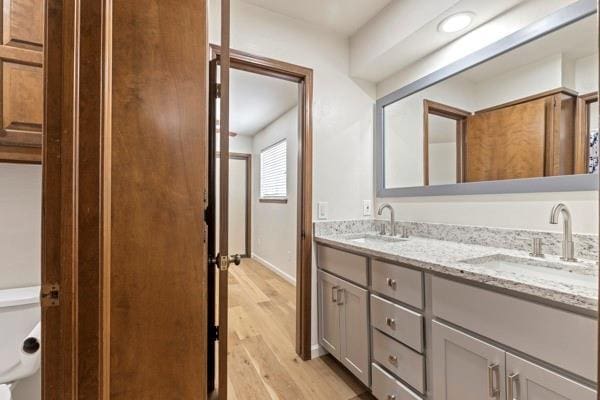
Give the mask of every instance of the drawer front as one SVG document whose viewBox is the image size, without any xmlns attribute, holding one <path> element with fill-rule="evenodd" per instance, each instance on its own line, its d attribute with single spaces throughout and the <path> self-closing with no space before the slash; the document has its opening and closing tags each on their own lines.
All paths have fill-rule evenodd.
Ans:
<svg viewBox="0 0 600 400">
<path fill-rule="evenodd" d="M 375 295 L 371 295 L 371 325 L 383 332 L 415 350 L 422 353 L 423 349 L 423 316 L 420 314 L 393 303 Z"/>
<path fill-rule="evenodd" d="M 378 366 L 376 364 L 372 364 L 372 394 L 379 400 L 388 400 L 392 399 L 397 400 L 421 400 L 421 398 L 401 383 L 397 381 L 390 375 L 384 371 Z"/>
<path fill-rule="evenodd" d="M 592 381 L 596 381 L 597 345 L 597 320 L 511 296 L 437 277 L 432 278 L 432 306 L 434 315 L 510 347 L 576 374 Z"/>
<path fill-rule="evenodd" d="M 318 244 L 317 249 L 317 264 L 319 268 L 333 273 L 359 285 L 363 286 L 367 286 L 367 258 L 324 246 Z"/>
<path fill-rule="evenodd" d="M 410 305 L 423 310 L 423 273 L 418 271 L 395 265 L 375 260 L 373 260 L 371 264 L 372 289 L 377 292 Z"/>
<path fill-rule="evenodd" d="M 374 328 L 372 337 L 373 343 L 373 359 L 386 368 L 399 378 L 421 393 L 424 393 L 424 357 L 420 354 L 389 337 L 380 332 Z"/>
</svg>

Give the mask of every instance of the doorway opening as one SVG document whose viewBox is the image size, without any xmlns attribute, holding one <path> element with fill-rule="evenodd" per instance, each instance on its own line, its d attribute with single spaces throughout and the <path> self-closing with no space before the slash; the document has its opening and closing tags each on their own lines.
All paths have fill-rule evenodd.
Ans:
<svg viewBox="0 0 600 400">
<path fill-rule="evenodd" d="M 230 89 L 228 128 L 229 135 L 220 132 L 219 116 L 215 121 L 215 142 L 228 137 L 229 160 L 228 165 L 228 253 L 243 255 L 240 265 L 229 267 L 228 276 L 229 288 L 225 300 L 220 292 L 223 284 L 217 280 L 224 276 L 209 267 L 209 299 L 215 299 L 215 304 L 209 304 L 209 331 L 212 323 L 220 328 L 209 342 L 208 354 L 220 354 L 213 361 L 209 360 L 209 385 L 215 381 L 214 364 L 220 364 L 223 351 L 215 352 L 219 345 L 226 344 L 229 355 L 229 371 L 235 374 L 236 357 L 250 350 L 247 346 L 256 346 L 262 357 L 278 357 L 265 351 L 267 342 L 272 346 L 276 341 L 292 359 L 298 356 L 305 361 L 311 358 L 311 256 L 312 226 L 312 137 L 311 127 L 312 73 L 310 69 L 237 51 L 230 51 L 230 72 L 227 83 Z M 226 323 L 219 323 L 222 310 L 211 313 L 217 303 L 227 302 L 228 317 Z M 219 46 L 211 46 L 213 57 L 219 65 L 220 50 Z M 223 378 L 223 366 L 219 365 L 219 383 Z M 243 174 L 242 162 L 252 170 Z M 221 107 L 217 94 L 216 110 Z M 229 326 L 226 333 L 222 331 L 222 326 Z M 221 146 L 215 143 L 217 155 Z M 235 388 L 229 388 L 228 393 L 235 393 Z M 222 214 L 215 211 L 215 220 Z M 221 116 L 222 110 L 214 114 Z M 215 231 L 220 233 L 224 226 Z"/>
</svg>

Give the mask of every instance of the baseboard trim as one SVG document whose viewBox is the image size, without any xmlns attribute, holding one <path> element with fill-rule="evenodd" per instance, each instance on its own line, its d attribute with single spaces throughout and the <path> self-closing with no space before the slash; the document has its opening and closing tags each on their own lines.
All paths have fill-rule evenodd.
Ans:
<svg viewBox="0 0 600 400">
<path fill-rule="evenodd" d="M 280 269 L 255 253 L 252 253 L 252 258 L 284 279 L 295 286 L 296 284 L 296 279 L 290 275 Z"/>
<path fill-rule="evenodd" d="M 311 346 L 311 359 L 314 359 L 322 356 L 327 354 L 327 352 L 323 347 L 318 344 Z"/>
</svg>

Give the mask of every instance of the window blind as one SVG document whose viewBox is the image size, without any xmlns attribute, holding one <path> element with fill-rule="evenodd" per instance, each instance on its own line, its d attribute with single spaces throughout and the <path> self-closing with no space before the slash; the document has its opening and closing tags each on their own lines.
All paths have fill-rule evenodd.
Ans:
<svg viewBox="0 0 600 400">
<path fill-rule="evenodd" d="M 261 151 L 260 158 L 260 194 L 261 198 L 278 198 L 287 197 L 287 141 L 283 140 Z"/>
</svg>

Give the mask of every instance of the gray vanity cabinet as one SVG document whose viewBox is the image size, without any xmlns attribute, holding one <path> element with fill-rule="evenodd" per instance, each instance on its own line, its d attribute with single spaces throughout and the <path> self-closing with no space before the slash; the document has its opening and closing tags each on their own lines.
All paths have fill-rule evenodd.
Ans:
<svg viewBox="0 0 600 400">
<path fill-rule="evenodd" d="M 369 386 L 369 350 L 368 319 L 368 291 L 352 284 L 345 280 L 336 277 L 319 269 L 318 274 L 319 342 L 327 351 L 335 357 L 365 384 Z"/>
<path fill-rule="evenodd" d="M 569 379 L 523 359 L 507 352 L 506 357 L 507 385 L 508 400 L 596 400 L 596 392 Z"/>
<path fill-rule="evenodd" d="M 340 307 L 337 300 L 340 287 L 341 279 L 333 276 L 322 271 L 318 271 L 317 287 L 318 295 L 318 303 L 319 307 L 318 314 L 319 321 L 318 328 L 319 344 L 335 357 L 339 359 L 341 355 L 340 346 L 341 341 L 340 336 Z"/>
<path fill-rule="evenodd" d="M 505 400 L 505 352 L 500 349 L 433 320 L 432 325 L 433 366 L 433 392 L 435 400 Z"/>
<path fill-rule="evenodd" d="M 368 322 L 368 292 L 364 289 L 342 280 L 340 288 L 341 288 L 339 301 L 340 307 L 340 324 L 341 354 L 340 361 L 366 385 L 369 385 L 369 345 Z"/>
</svg>

